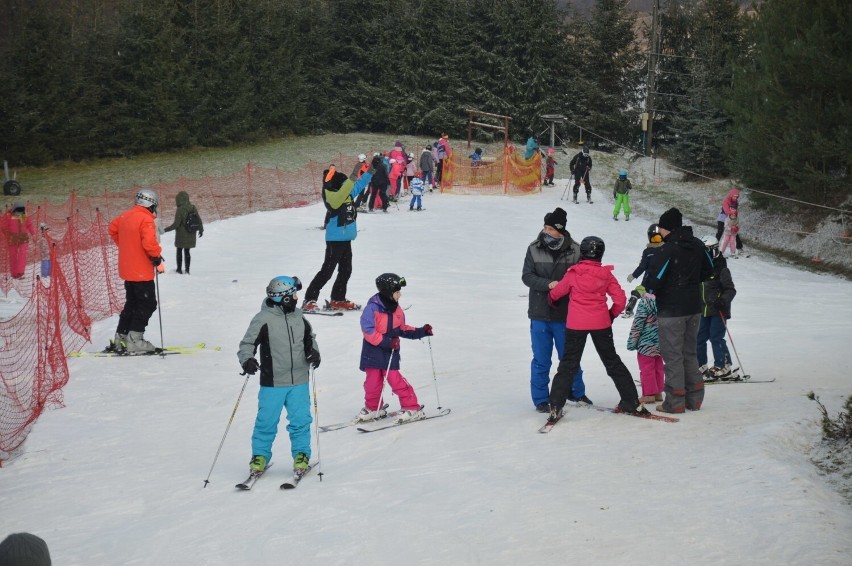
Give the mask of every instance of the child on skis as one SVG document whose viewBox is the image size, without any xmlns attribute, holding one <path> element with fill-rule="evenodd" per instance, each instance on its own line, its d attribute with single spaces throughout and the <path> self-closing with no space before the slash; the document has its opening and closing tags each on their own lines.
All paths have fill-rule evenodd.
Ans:
<svg viewBox="0 0 852 566">
<path fill-rule="evenodd" d="M 424 188 L 424 181 L 418 177 L 412 177 L 410 184 L 411 199 L 409 209 L 413 211 L 416 203 L 416 210 L 418 211 L 422 210 L 422 196 Z"/>
<path fill-rule="evenodd" d="M 554 157 L 554 151 L 551 147 L 547 152 L 546 167 L 545 179 L 544 180 L 543 185 L 554 185 L 555 167 L 557 163 Z"/>
<path fill-rule="evenodd" d="M 310 431 L 312 420 L 310 409 L 309 369 L 319 367 L 321 360 L 315 335 L 310 324 L 296 306 L 298 298 L 297 293 L 303 287 L 297 277 L 279 276 L 271 280 L 266 289 L 267 298 L 263 302 L 259 313 L 254 316 L 239 346 L 238 360 L 245 373 L 252 376 L 260 370 L 260 385 L 258 395 L 258 409 L 252 437 L 252 458 L 249 465 L 251 472 L 261 473 L 268 467 L 272 457 L 272 446 L 276 437 L 282 410 L 286 408 L 294 472 L 298 474 L 306 472 L 310 467 L 309 461 L 311 456 Z M 260 363 L 254 356 L 260 348 Z"/>
<path fill-rule="evenodd" d="M 739 223 L 737 210 L 732 210 L 725 221 L 724 226 L 724 230 L 725 234 L 719 252 L 720 256 L 724 258 L 724 253 L 727 248 L 731 252 L 729 257 L 736 258 L 738 255 L 738 251 L 736 247 L 736 242 L 740 228 Z"/>
<path fill-rule="evenodd" d="M 647 230 L 648 242 L 643 252 L 640 263 L 634 271 L 626 277 L 628 282 L 632 282 L 646 271 L 650 261 L 657 249 L 663 245 L 662 235 L 658 233 L 656 224 L 651 224 Z M 623 318 L 628 318 L 632 316 L 637 302 L 641 295 L 640 290 L 645 288 L 641 285 L 631 292 L 631 295 L 624 313 Z"/>
<path fill-rule="evenodd" d="M 432 327 L 428 324 L 418 328 L 406 325 L 404 311 L 399 305 L 402 287 L 406 286 L 405 278 L 392 273 L 385 273 L 376 278 L 377 293 L 369 299 L 360 318 L 360 324 L 363 335 L 360 369 L 366 373 L 364 385 L 365 405 L 358 416 L 359 420 L 368 421 L 386 416 L 386 406 L 383 402 L 384 379 L 386 379 L 392 390 L 399 398 L 401 411 L 397 420 L 403 422 L 423 419 L 425 416 L 419 403 L 414 389 L 400 372 L 400 338 L 417 339 L 433 335 Z"/>
<path fill-rule="evenodd" d="M 725 320 L 730 319 L 731 304 L 736 292 L 732 277 L 725 258 L 721 255 L 716 237 L 704 236 L 703 242 L 713 261 L 713 273 L 709 279 L 701 282 L 702 311 L 697 338 L 697 356 L 700 370 L 704 376 L 705 381 L 713 381 L 721 379 L 735 379 L 730 366 L 731 357 L 725 341 Z M 714 364 L 708 368 L 707 344 L 709 340 L 713 352 Z"/>
<path fill-rule="evenodd" d="M 601 262 L 605 249 L 604 241 L 594 235 L 583 239 L 580 245 L 581 260 L 567 270 L 563 278 L 547 295 L 553 304 L 565 295 L 569 296 L 564 355 L 560 361 L 550 392 L 550 421 L 558 420 L 562 415 L 564 405 L 570 393 L 573 377 L 578 371 L 587 336 L 591 335 L 593 343 L 608 374 L 615 384 L 621 399 L 616 409 L 617 412 L 647 414 L 647 410 L 641 405 L 630 373 L 616 352 L 613 340 L 612 320 L 623 311 L 626 301 L 624 292 L 612 274 L 613 266 L 602 266 Z M 607 307 L 607 295 L 612 299 L 612 307 Z"/>
<path fill-rule="evenodd" d="M 618 216 L 623 206 L 625 217 L 625 221 L 629 221 L 631 210 L 629 200 L 629 193 L 632 189 L 632 185 L 630 181 L 627 177 L 627 170 L 621 169 L 618 178 L 615 182 L 613 193 L 613 198 L 615 202 L 613 213 L 613 220 L 618 220 Z"/>
<path fill-rule="evenodd" d="M 635 317 L 631 327 L 627 342 L 627 349 L 637 351 L 637 360 L 640 371 L 640 381 L 642 389 L 642 395 L 639 399 L 639 403 L 649 403 L 657 401 L 663 401 L 663 392 L 665 384 L 664 364 L 660 349 L 657 322 L 657 314 L 656 299 L 654 295 L 646 292 L 640 285 L 637 289 L 640 295 Z"/>
</svg>

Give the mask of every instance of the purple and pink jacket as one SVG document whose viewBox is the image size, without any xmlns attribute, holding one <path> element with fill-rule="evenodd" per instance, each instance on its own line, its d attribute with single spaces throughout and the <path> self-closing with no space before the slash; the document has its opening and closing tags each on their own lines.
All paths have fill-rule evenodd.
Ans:
<svg viewBox="0 0 852 566">
<path fill-rule="evenodd" d="M 566 323 L 567 328 L 573 330 L 597 330 L 611 327 L 613 319 L 623 311 L 626 304 L 625 293 L 612 273 L 614 265 L 601 266 L 601 262 L 587 259 L 583 259 L 576 264 L 570 267 L 561 280 L 549 293 L 550 300 L 557 301 L 565 295 L 569 295 L 569 305 Z M 614 302 L 611 307 L 607 307 L 607 294 Z"/>
<path fill-rule="evenodd" d="M 361 371 L 371 368 L 400 370 L 400 351 L 391 350 L 391 341 L 393 337 L 399 337 L 411 339 L 419 339 L 426 336 L 425 329 L 406 325 L 404 310 L 399 306 L 390 314 L 377 293 L 369 299 L 360 317 L 360 324 L 363 336 L 360 366 Z"/>
</svg>

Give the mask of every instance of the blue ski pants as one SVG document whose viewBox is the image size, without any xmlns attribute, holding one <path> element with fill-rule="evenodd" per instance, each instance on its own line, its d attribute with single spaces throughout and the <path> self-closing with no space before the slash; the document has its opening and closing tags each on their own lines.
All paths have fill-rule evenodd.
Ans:
<svg viewBox="0 0 852 566">
<path fill-rule="evenodd" d="M 252 455 L 264 455 L 269 463 L 272 458 L 272 446 L 276 437 L 282 410 L 286 408 L 288 424 L 287 429 L 289 435 L 291 447 L 291 454 L 294 458 L 299 453 L 304 453 L 310 458 L 311 454 L 310 437 L 310 429 L 312 421 L 310 410 L 310 400 L 309 385 L 307 383 L 289 387 L 274 387 L 260 386 L 258 394 L 258 409 L 252 439 Z"/>
<path fill-rule="evenodd" d="M 556 322 L 537 320 L 530 320 L 530 329 L 533 357 L 531 363 L 531 372 L 530 385 L 533 404 L 549 403 L 550 369 L 552 365 L 552 357 L 553 347 L 556 347 L 559 360 L 564 356 L 565 334 L 566 329 L 564 321 Z M 585 395 L 585 387 L 583 379 L 583 371 L 580 367 L 574 378 L 571 390 L 572 397 L 578 399 Z"/>
<path fill-rule="evenodd" d="M 731 361 L 730 354 L 725 341 L 725 326 L 719 316 L 703 316 L 700 321 L 697 339 L 697 358 L 699 366 L 706 365 L 708 360 L 707 351 L 707 342 L 710 342 L 713 353 L 715 367 L 721 368 Z"/>
</svg>

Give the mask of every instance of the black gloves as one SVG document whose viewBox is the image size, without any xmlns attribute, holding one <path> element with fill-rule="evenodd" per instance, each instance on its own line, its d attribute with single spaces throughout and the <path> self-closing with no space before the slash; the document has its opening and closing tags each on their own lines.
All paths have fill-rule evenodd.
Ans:
<svg viewBox="0 0 852 566">
<path fill-rule="evenodd" d="M 431 325 L 430 324 L 426 324 L 422 327 L 424 331 L 427 336 L 433 336 L 433 329 Z"/>
<path fill-rule="evenodd" d="M 199 231 L 198 234 L 199 237 L 203 237 L 203 232 L 204 234 L 203 230 L 201 231 Z"/>
<path fill-rule="evenodd" d="M 159 266 L 164 260 L 162 256 L 157 256 L 159 257 L 150 257 L 151 261 L 154 266 Z"/>
<path fill-rule="evenodd" d="M 318 368 L 321 362 L 321 358 L 320 353 L 315 349 L 311 349 L 310 353 L 306 354 L 306 361 L 315 368 Z"/>
<path fill-rule="evenodd" d="M 259 367 L 258 361 L 254 358 L 250 358 L 242 364 L 242 368 L 246 374 L 253 375 L 258 371 Z"/>
<path fill-rule="evenodd" d="M 726 301 L 720 298 L 717 298 L 713 303 L 713 307 L 719 311 L 721 312 L 722 311 L 727 312 L 727 306 Z"/>
</svg>

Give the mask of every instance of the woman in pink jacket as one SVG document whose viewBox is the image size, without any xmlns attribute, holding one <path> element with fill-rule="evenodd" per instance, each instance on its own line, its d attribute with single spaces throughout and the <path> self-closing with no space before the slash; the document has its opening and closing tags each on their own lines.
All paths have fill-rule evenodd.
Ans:
<svg viewBox="0 0 852 566">
<path fill-rule="evenodd" d="M 9 266 L 10 276 L 16 279 L 21 279 L 25 274 L 28 245 L 31 236 L 36 234 L 31 219 L 27 217 L 25 203 L 21 201 L 16 201 L 11 208 L 2 218 L 0 228 L 6 237 L 8 246 Z"/>
<path fill-rule="evenodd" d="M 591 335 L 595 348 L 618 391 L 621 399 L 615 411 L 629 413 L 648 413 L 640 404 L 632 376 L 616 352 L 612 332 L 612 322 L 624 309 L 626 302 L 625 294 L 612 273 L 613 265 L 602 266 L 601 261 L 605 248 L 603 240 L 592 235 L 583 239 L 580 245 L 581 260 L 569 268 L 563 278 L 549 293 L 549 301 L 555 302 L 567 294 L 569 299 L 564 353 L 553 380 L 550 395 L 551 421 L 561 418 L 564 405 L 571 390 L 572 378 L 578 371 L 587 336 Z M 612 299 L 612 306 L 608 308 L 607 295 Z"/>
</svg>

